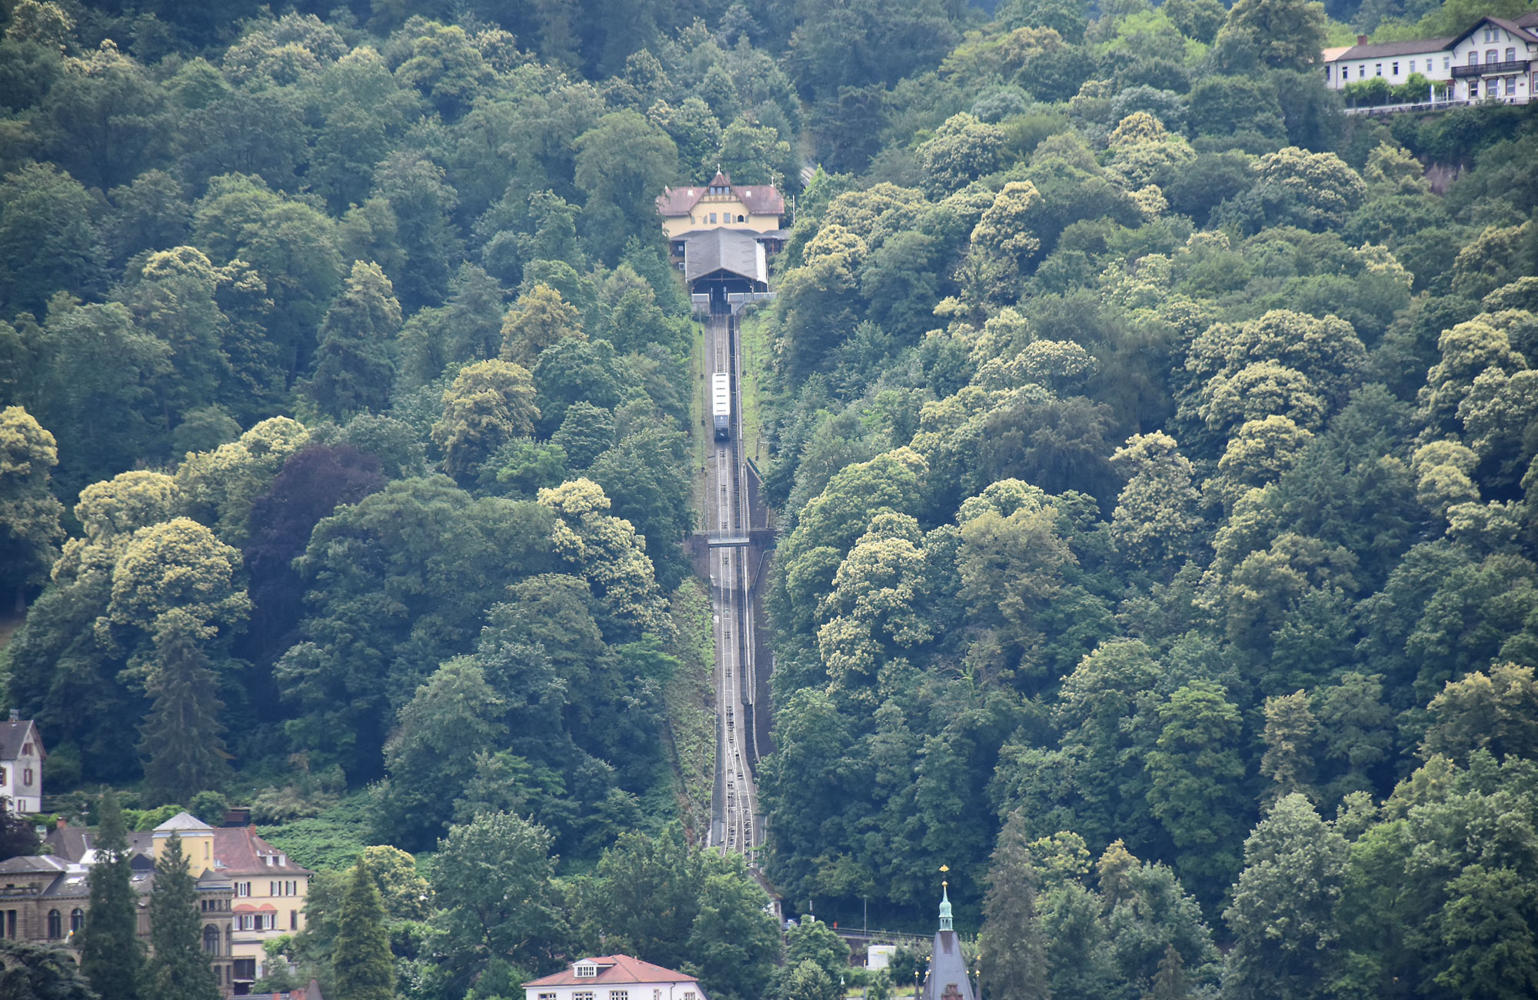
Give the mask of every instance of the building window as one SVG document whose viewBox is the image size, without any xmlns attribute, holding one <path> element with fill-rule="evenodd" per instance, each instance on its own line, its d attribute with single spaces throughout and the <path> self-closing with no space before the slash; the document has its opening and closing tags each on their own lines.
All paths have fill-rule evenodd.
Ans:
<svg viewBox="0 0 1538 1000">
<path fill-rule="evenodd" d="M 1505 51 L 1504 61 L 1508 62 L 1512 62 L 1516 61 L 1516 49 L 1513 47 L 1508 47 Z"/>
<path fill-rule="evenodd" d="M 557 994 L 553 992 L 545 992 L 537 994 L 537 1000 L 556 1000 Z"/>
<path fill-rule="evenodd" d="M 594 1000 L 594 993 L 589 991 L 580 991 L 573 994 L 573 1000 Z"/>
<path fill-rule="evenodd" d="M 253 981 L 256 977 L 256 958 L 238 958 L 233 961 L 233 975 L 236 980 Z"/>
<path fill-rule="evenodd" d="M 1391 68 L 1391 74 L 1395 76 L 1399 75 L 1399 64 L 1397 61 L 1392 63 Z"/>
<path fill-rule="evenodd" d="M 626 990 L 610 990 L 608 996 L 610 1000 L 629 1000 L 628 991 Z"/>
<path fill-rule="evenodd" d="M 0 785 L 8 784 L 7 771 L 5 767 L 0 767 Z"/>
<path fill-rule="evenodd" d="M 1479 53 L 1475 50 L 1471 50 L 1468 54 L 1468 66 L 1475 66 L 1479 65 Z"/>
<path fill-rule="evenodd" d="M 62 918 L 60 913 L 57 909 L 49 910 L 47 917 L 47 937 L 51 940 L 57 940 L 63 936 L 62 923 Z"/>
<path fill-rule="evenodd" d="M 238 882 L 234 883 L 236 897 L 249 897 L 251 894 L 251 884 L 248 880 L 247 882 Z"/>
<path fill-rule="evenodd" d="M 1408 72 L 1413 74 L 1416 70 L 1416 61 L 1412 59 L 1409 62 L 1408 68 Z"/>
<path fill-rule="evenodd" d="M 583 962 L 574 965 L 574 975 L 578 978 L 589 978 L 596 977 L 597 973 L 597 968 L 596 964 L 589 962 Z"/>
<path fill-rule="evenodd" d="M 1382 76 L 1382 64 L 1378 62 L 1375 66 L 1375 76 L 1380 77 Z"/>
<path fill-rule="evenodd" d="M 71 911 L 70 920 L 70 930 L 72 934 L 82 930 L 84 922 L 84 911 L 80 908 L 75 908 Z"/>
<path fill-rule="evenodd" d="M 33 785 L 34 773 L 32 768 L 29 767 L 24 769 L 24 774 L 23 787 L 30 787 Z"/>
<path fill-rule="evenodd" d="M 290 930 L 298 930 L 297 922 L 298 913 L 297 909 L 290 911 Z"/>
<path fill-rule="evenodd" d="M 217 928 L 212 924 L 205 926 L 202 937 L 202 945 L 204 953 L 217 956 L 220 951 L 220 936 Z"/>
<path fill-rule="evenodd" d="M 1491 49 L 1486 51 L 1486 64 L 1494 64 L 1498 62 L 1499 58 L 1497 50 Z"/>
</svg>

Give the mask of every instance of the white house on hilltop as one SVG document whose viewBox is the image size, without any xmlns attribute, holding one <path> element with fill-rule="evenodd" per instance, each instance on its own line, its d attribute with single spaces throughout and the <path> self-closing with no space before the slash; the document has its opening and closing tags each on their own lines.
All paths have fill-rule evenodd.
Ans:
<svg viewBox="0 0 1538 1000">
<path fill-rule="evenodd" d="M 1419 73 L 1429 84 L 1426 101 L 1457 103 L 1490 99 L 1513 104 L 1527 104 L 1538 92 L 1538 10 L 1510 19 L 1486 16 L 1455 37 L 1369 44 L 1364 36 L 1359 36 L 1358 45 L 1325 49 L 1321 54 L 1327 87 L 1341 91 L 1349 85 L 1380 79 L 1395 87 L 1409 82 L 1411 75 Z"/>
<path fill-rule="evenodd" d="M 583 958 L 566 970 L 524 983 L 525 1000 L 707 1000 L 696 978 L 623 955 Z"/>
</svg>

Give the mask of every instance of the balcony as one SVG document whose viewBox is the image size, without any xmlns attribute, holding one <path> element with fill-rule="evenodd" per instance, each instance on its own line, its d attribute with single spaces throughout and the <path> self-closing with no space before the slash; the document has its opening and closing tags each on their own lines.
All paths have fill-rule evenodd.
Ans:
<svg viewBox="0 0 1538 1000">
<path fill-rule="evenodd" d="M 1514 60 L 1491 63 L 1487 63 L 1476 65 L 1457 65 L 1452 67 L 1452 77 L 1457 78 L 1491 76 L 1516 73 L 1525 73 L 1529 68 L 1531 60 Z"/>
</svg>

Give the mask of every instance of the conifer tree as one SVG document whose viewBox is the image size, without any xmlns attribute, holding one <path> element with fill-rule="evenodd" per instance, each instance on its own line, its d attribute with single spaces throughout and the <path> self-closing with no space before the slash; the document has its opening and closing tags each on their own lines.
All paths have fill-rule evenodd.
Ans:
<svg viewBox="0 0 1538 1000">
<path fill-rule="evenodd" d="M 201 947 L 201 922 L 197 905 L 197 887 L 179 836 L 173 832 L 155 868 L 155 879 L 150 901 L 151 942 L 153 955 L 149 963 L 146 981 L 147 992 L 160 1000 L 219 1000 L 220 992 L 211 966 Z"/>
<path fill-rule="evenodd" d="M 980 959 L 985 990 L 995 1000 L 1046 1000 L 1051 995 L 1047 975 L 1046 942 L 1035 908 L 1035 875 L 1032 868 L 1028 836 L 1022 811 L 1016 810 L 1010 814 L 998 837 L 988 873 L 989 887 L 984 899 L 984 922 L 979 939 Z"/>
<path fill-rule="evenodd" d="M 128 838 L 117 796 L 108 788 L 100 800 L 98 832 L 95 845 L 96 861 L 88 875 L 89 903 L 79 944 L 82 972 L 98 994 L 120 1000 L 138 1000 L 144 968 L 143 948 L 137 938 L 137 901 L 132 885 Z"/>
<path fill-rule="evenodd" d="M 395 989 L 395 973 L 383 905 L 373 880 L 360 859 L 355 868 L 340 910 L 332 960 L 338 1000 L 393 1000 Z"/>
<path fill-rule="evenodd" d="M 140 751 L 143 756 L 145 779 L 150 789 L 166 801 L 189 801 L 197 792 L 219 788 L 228 771 L 228 754 L 223 743 L 222 705 L 207 655 L 199 641 L 197 623 L 180 608 L 163 614 L 155 639 L 157 664 L 146 686 L 154 701 L 141 729 Z"/>
</svg>

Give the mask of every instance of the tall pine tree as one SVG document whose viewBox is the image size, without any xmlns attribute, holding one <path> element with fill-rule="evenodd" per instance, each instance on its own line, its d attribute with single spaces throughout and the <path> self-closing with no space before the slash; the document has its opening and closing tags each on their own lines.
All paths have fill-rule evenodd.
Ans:
<svg viewBox="0 0 1538 1000">
<path fill-rule="evenodd" d="M 200 641 L 201 628 L 192 616 L 179 608 L 163 613 L 157 624 L 155 642 L 158 662 L 146 686 L 154 701 L 141 729 L 140 751 L 144 759 L 144 774 L 149 789 L 165 801 L 189 801 L 199 791 L 219 788 L 229 771 L 220 715 L 223 706 L 217 691 L 216 679 Z"/>
<path fill-rule="evenodd" d="M 984 899 L 984 922 L 979 939 L 980 960 L 985 994 L 996 1000 L 1047 1000 L 1050 995 L 1044 934 L 1035 909 L 1035 879 L 1028 846 L 1029 842 L 1022 812 L 1018 809 L 1010 814 L 997 839 L 988 875 L 989 887 Z"/>
<path fill-rule="evenodd" d="M 220 1000 L 220 991 L 211 965 L 201 946 L 201 921 L 199 915 L 196 883 L 178 835 L 173 832 L 155 868 L 155 879 L 150 901 L 151 939 L 153 955 L 148 966 L 146 981 L 148 993 L 160 1000 Z"/>
<path fill-rule="evenodd" d="M 99 806 L 98 832 L 95 845 L 96 861 L 88 874 L 89 904 L 79 944 L 81 971 L 98 994 L 118 1000 L 138 1000 L 144 968 L 144 953 L 137 936 L 137 898 L 131 882 L 131 867 L 128 836 L 116 794 L 110 788 L 103 793 Z"/>
<path fill-rule="evenodd" d="M 393 1000 L 395 988 L 395 972 L 383 904 L 373 881 L 361 858 L 355 868 L 339 913 L 337 934 L 333 952 L 333 966 L 338 1000 Z"/>
</svg>

